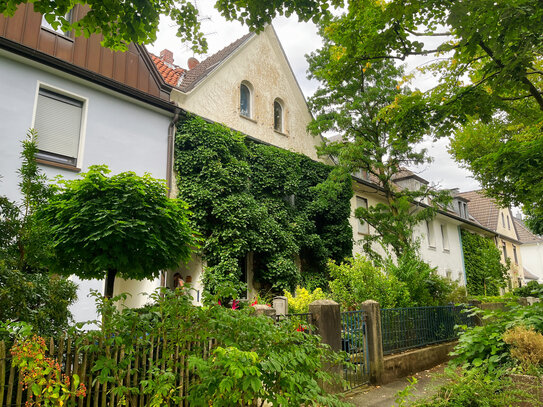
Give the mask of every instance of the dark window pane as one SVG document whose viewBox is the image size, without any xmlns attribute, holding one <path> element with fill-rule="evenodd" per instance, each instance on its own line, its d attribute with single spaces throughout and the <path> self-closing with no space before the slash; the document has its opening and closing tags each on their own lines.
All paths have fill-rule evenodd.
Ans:
<svg viewBox="0 0 543 407">
<path fill-rule="evenodd" d="M 240 112 L 243 116 L 250 117 L 251 117 L 250 104 L 250 92 L 247 86 L 243 84 L 241 84 L 240 89 Z"/>
</svg>

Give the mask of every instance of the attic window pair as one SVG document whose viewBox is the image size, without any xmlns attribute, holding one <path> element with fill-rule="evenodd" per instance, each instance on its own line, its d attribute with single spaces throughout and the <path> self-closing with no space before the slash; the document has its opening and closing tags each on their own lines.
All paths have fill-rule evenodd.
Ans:
<svg viewBox="0 0 543 407">
<path fill-rule="evenodd" d="M 243 82 L 240 86 L 240 112 L 241 116 L 251 119 L 253 118 L 252 105 L 253 107 L 253 99 L 252 101 L 253 90 L 252 86 L 247 82 Z M 274 130 L 282 133 L 284 130 L 283 122 L 284 120 L 284 111 L 282 102 L 278 99 L 274 100 L 273 108 Z"/>
</svg>

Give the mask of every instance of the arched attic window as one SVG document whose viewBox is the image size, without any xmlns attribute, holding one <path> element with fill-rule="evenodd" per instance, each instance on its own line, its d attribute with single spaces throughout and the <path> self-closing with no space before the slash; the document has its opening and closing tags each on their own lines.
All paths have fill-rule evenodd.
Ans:
<svg viewBox="0 0 543 407">
<path fill-rule="evenodd" d="M 284 111 L 282 102 L 278 99 L 275 99 L 273 107 L 274 117 L 274 129 L 275 131 L 283 133 L 284 131 Z"/>
<path fill-rule="evenodd" d="M 240 85 L 240 114 L 245 117 L 252 118 L 252 86 L 246 82 L 242 82 Z"/>
</svg>

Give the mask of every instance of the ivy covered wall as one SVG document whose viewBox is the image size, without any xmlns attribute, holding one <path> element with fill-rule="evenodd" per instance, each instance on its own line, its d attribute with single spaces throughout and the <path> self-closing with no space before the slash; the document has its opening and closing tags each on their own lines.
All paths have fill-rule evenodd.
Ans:
<svg viewBox="0 0 543 407">
<path fill-rule="evenodd" d="M 192 227 L 202 235 L 202 255 L 207 261 L 208 266 L 204 275 L 204 283 L 207 291 L 213 293 L 220 287 L 234 286 L 241 291 L 242 265 L 248 253 L 253 252 L 254 281 L 263 289 L 281 290 L 286 288 L 291 289 L 302 280 L 313 286 L 325 285 L 327 278 L 326 263 L 329 258 L 339 261 L 352 254 L 352 231 L 349 222 L 352 189 L 350 180 L 332 197 L 325 197 L 317 185 L 325 180 L 330 170 L 329 166 L 312 160 L 305 156 L 272 146 L 257 143 L 222 125 L 210 123 L 194 116 L 178 123 L 175 151 L 175 169 L 177 173 L 178 196 L 190 204 Z"/>
<path fill-rule="evenodd" d="M 469 295 L 500 295 L 500 288 L 506 287 L 507 271 L 509 268 L 509 262 L 506 266 L 501 263 L 501 255 L 500 251 L 495 245 L 492 239 L 487 237 L 472 233 L 462 229 L 461 234 L 462 244 L 467 281 L 467 290 Z"/>
</svg>

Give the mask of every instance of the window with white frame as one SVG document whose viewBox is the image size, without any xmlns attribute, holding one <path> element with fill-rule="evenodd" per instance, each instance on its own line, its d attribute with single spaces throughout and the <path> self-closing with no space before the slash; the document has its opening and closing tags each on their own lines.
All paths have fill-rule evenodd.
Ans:
<svg viewBox="0 0 543 407">
<path fill-rule="evenodd" d="M 252 117 L 252 99 L 250 85 L 247 83 L 241 83 L 240 88 L 240 114 L 245 117 L 250 118 Z"/>
<path fill-rule="evenodd" d="M 443 248 L 444 251 L 449 251 L 450 249 L 449 242 L 448 231 L 446 225 L 442 224 L 440 226 L 442 240 Z"/>
<path fill-rule="evenodd" d="M 369 234 L 369 227 L 368 223 L 359 218 L 358 219 L 358 226 L 357 230 L 359 234 Z M 368 209 L 368 204 L 367 199 L 357 196 L 356 199 L 356 206 L 357 208 L 361 208 Z"/>
<path fill-rule="evenodd" d="M 37 158 L 68 165 L 76 167 L 78 159 L 81 133 L 83 109 L 84 102 L 47 89 L 41 88 L 39 90 L 34 123 L 34 127 L 38 135 L 37 139 L 38 151 Z"/>
<path fill-rule="evenodd" d="M 275 131 L 283 133 L 283 114 L 284 116 L 282 103 L 277 99 L 274 102 L 273 110 L 274 112 L 274 129 Z"/>
<path fill-rule="evenodd" d="M 436 245 L 435 240 L 434 226 L 432 221 L 426 221 L 427 232 L 428 242 L 429 247 L 434 248 L 435 248 Z"/>
</svg>

